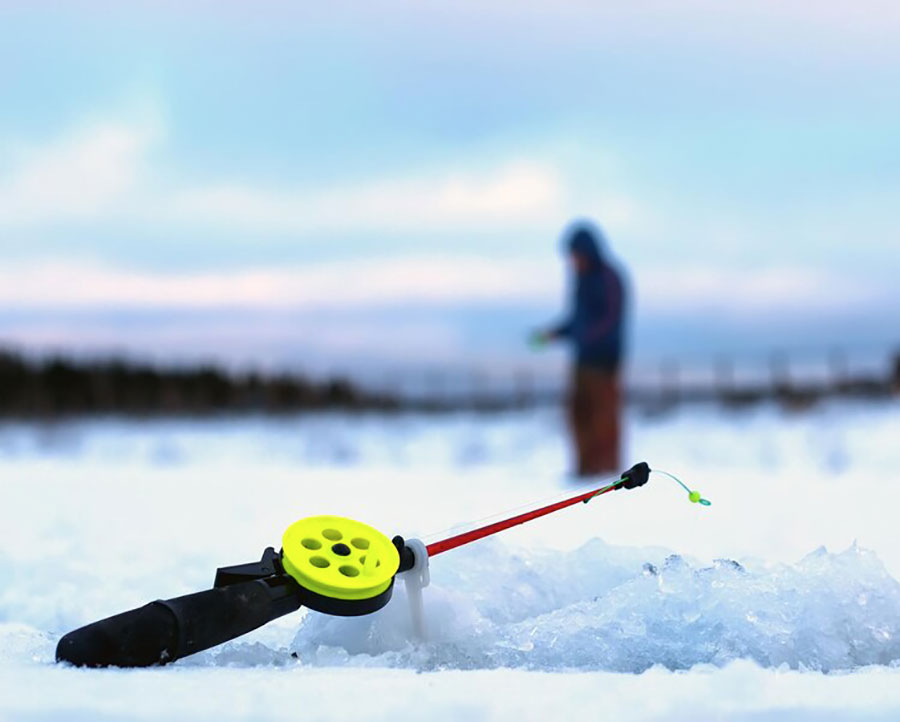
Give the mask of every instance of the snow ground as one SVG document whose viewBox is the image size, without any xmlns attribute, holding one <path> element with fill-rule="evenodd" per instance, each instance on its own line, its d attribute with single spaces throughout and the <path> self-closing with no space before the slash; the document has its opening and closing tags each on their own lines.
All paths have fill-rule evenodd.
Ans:
<svg viewBox="0 0 900 722">
<path fill-rule="evenodd" d="M 429 642 L 411 642 L 402 584 L 388 608 L 367 618 L 338 619 L 301 611 L 221 648 L 151 671 L 87 671 L 58 667 L 52 662 L 56 639 L 71 628 L 151 600 L 206 588 L 219 565 L 254 560 L 296 518 L 325 512 L 359 518 L 391 534 L 426 537 L 454 524 L 575 488 L 562 477 L 567 452 L 557 411 L 489 416 L 346 416 L 140 421 L 105 420 L 0 426 L 0 719 L 212 719 L 291 718 L 553 719 L 563 714 L 580 719 L 900 719 L 900 558 L 895 513 L 900 497 L 900 406 L 832 404 L 798 416 L 770 408 L 728 413 L 710 408 L 686 409 L 667 417 L 629 417 L 630 458 L 676 473 L 714 502 L 710 508 L 691 505 L 675 484 L 660 477 L 635 492 L 618 492 L 432 560 L 433 585 L 426 590 Z"/>
</svg>

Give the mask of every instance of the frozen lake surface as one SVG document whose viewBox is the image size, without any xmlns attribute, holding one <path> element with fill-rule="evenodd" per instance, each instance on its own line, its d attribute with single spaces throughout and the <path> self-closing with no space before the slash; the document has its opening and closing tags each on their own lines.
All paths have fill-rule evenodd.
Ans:
<svg viewBox="0 0 900 722">
<path fill-rule="evenodd" d="M 643 489 L 606 496 L 432 560 L 432 585 L 426 591 L 428 642 L 413 642 L 402 584 L 388 608 L 366 618 L 340 619 L 300 611 L 226 646 L 150 671 L 88 671 L 52 664 L 58 636 L 74 627 L 141 604 L 210 587 L 216 566 L 253 560 L 297 518 L 326 512 L 357 518 L 393 535 L 436 537 L 448 527 L 578 487 L 565 478 L 567 456 L 562 419 L 556 411 L 486 416 L 342 416 L 130 421 L 114 419 L 0 426 L 0 719 L 223 719 L 266 718 L 553 719 L 563 715 L 583 719 L 898 719 L 900 709 L 900 560 L 896 516 L 900 503 L 900 405 L 831 404 L 800 415 L 769 407 L 736 413 L 698 407 L 659 417 L 630 416 L 628 465 L 642 459 L 680 476 L 714 503 L 709 509 L 690 504 L 674 482 L 656 476 Z"/>
</svg>

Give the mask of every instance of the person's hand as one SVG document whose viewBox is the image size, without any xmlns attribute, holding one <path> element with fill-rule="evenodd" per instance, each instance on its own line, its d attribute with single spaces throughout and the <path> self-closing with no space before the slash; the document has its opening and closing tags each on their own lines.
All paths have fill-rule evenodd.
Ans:
<svg viewBox="0 0 900 722">
<path fill-rule="evenodd" d="M 553 335 L 551 332 L 544 330 L 536 330 L 529 335 L 528 342 L 531 347 L 536 350 L 539 350 L 547 346 L 553 339 Z"/>
</svg>

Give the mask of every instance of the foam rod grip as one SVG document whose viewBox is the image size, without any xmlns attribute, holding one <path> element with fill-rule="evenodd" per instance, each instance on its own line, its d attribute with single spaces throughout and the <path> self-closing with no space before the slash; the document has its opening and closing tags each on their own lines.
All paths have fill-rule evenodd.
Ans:
<svg viewBox="0 0 900 722">
<path fill-rule="evenodd" d="M 68 633 L 59 641 L 56 652 L 56 661 L 91 667 L 142 667 L 165 664 L 236 638 L 274 619 L 297 609 L 300 605 L 299 589 L 291 580 L 283 578 L 248 581 L 149 604 L 93 623 Z"/>
</svg>

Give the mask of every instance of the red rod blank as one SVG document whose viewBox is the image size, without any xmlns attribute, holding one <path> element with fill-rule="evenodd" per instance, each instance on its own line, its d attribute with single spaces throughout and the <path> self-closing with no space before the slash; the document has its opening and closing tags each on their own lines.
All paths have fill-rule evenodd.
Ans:
<svg viewBox="0 0 900 722">
<path fill-rule="evenodd" d="M 595 489 L 567 499 L 503 520 L 469 531 L 427 545 L 427 552 L 429 557 L 439 554 L 540 517 L 575 504 L 606 493 L 619 487 L 619 482 L 605 488 Z"/>
</svg>

